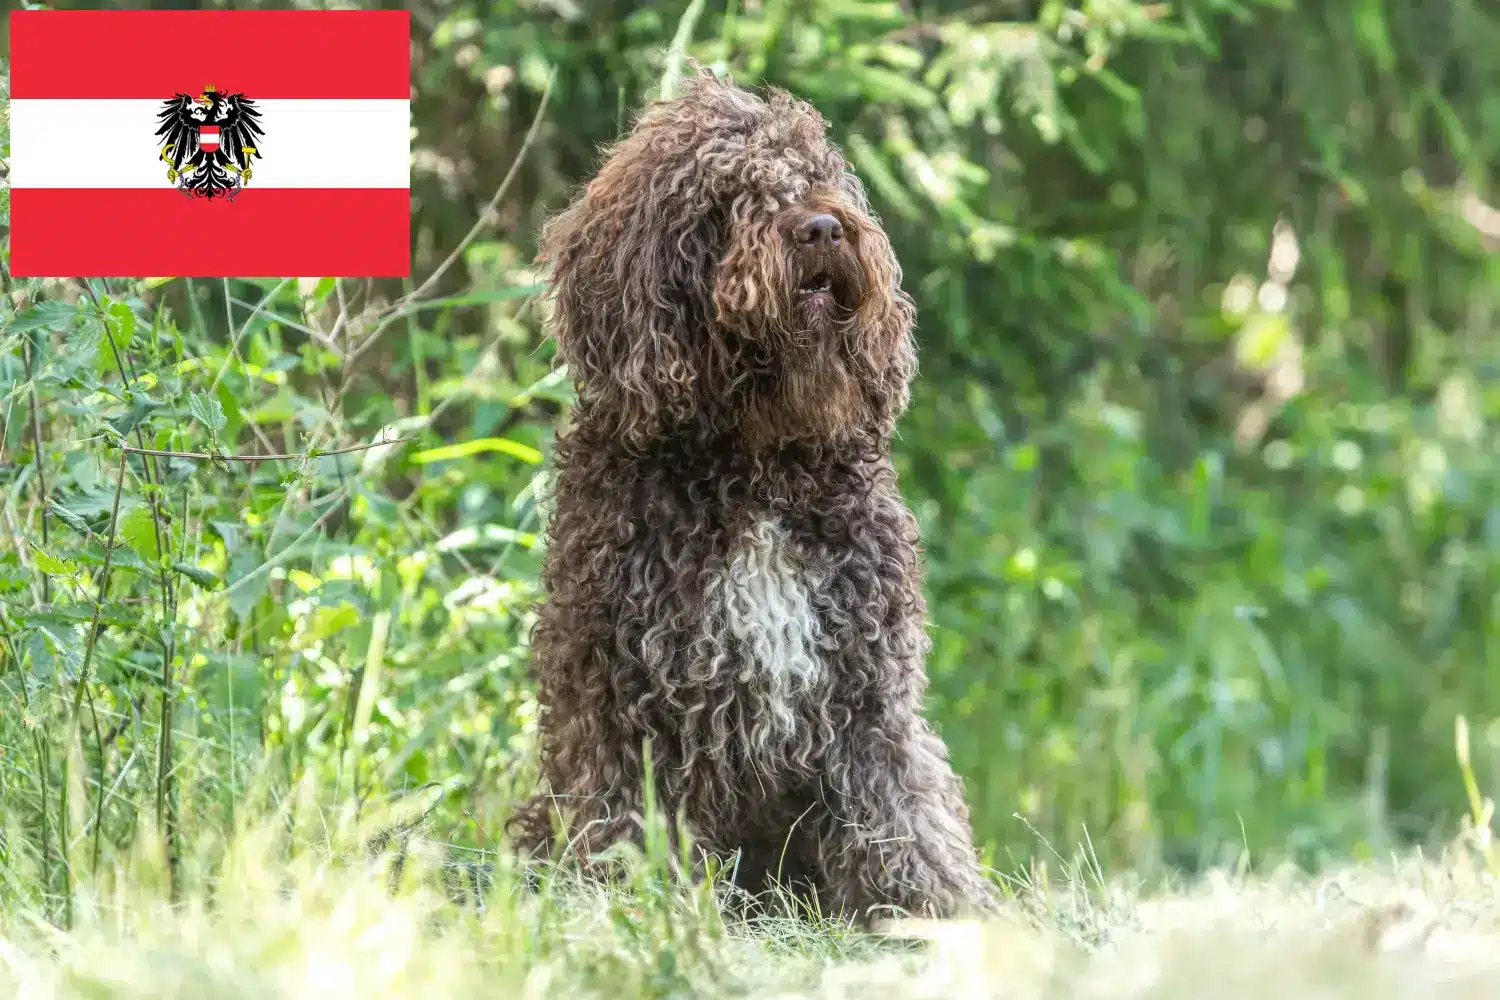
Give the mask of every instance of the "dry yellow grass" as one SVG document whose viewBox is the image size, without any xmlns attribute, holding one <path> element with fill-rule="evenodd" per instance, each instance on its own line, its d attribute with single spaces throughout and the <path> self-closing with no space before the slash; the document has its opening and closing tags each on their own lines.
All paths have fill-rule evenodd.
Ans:
<svg viewBox="0 0 1500 1000">
<path fill-rule="evenodd" d="M 502 868 L 482 908 L 455 906 L 435 889 L 419 849 L 394 885 L 387 861 L 350 861 L 328 847 L 337 837 L 299 848 L 268 824 L 184 864 L 182 902 L 168 904 L 158 861 L 141 853 L 117 861 L 110 878 L 79 891 L 71 931 L 58 930 L 20 907 L 0 911 L 0 998 L 79 1000 L 90 998 L 393 1000 L 397 998 L 727 996 L 857 1000 L 939 998 L 1245 998 L 1359 1000 L 1500 996 L 1500 892 L 1478 864 L 1413 861 L 1350 869 L 1316 879 L 1211 877 L 1188 889 L 1147 897 L 1091 881 L 1065 878 L 1017 889 L 1002 917 L 988 924 L 901 922 L 881 936 L 858 934 L 836 924 L 778 919 L 749 926 L 721 920 L 709 889 L 671 884 L 662 859 L 641 858 L 623 886 L 608 890 L 555 879 L 529 892 Z"/>
</svg>

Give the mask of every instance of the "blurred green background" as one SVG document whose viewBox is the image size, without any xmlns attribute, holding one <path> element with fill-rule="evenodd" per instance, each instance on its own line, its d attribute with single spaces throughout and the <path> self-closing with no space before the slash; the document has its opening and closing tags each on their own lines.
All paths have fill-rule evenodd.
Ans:
<svg viewBox="0 0 1500 1000">
<path fill-rule="evenodd" d="M 0 361 L 4 533 L 0 545 L 0 867 L 35 874 L 26 894 L 57 893 L 92 853 L 131 839 L 141 819 L 204 827 L 228 821 L 263 759 L 281 784 L 312 774 L 367 802 L 421 790 L 441 837 L 487 849 L 528 778 L 533 706 L 524 676 L 540 523 L 533 496 L 569 392 L 542 337 L 532 258 L 538 224 L 593 172 L 599 154 L 686 53 L 744 83 L 783 85 L 817 105 L 871 192 L 920 306 L 920 376 L 897 442 L 903 488 L 925 531 L 934 644 L 930 709 L 966 782 L 978 837 L 1002 870 L 1086 842 L 1108 870 L 1152 871 L 1289 858 L 1308 865 L 1449 838 L 1471 812 L 1455 751 L 1455 716 L 1466 715 L 1481 786 L 1500 764 L 1500 339 L 1500 9 L 1477 0 L 946 2 L 851 0 L 629 3 L 499 0 L 413 6 L 415 285 L 463 250 L 428 288 L 343 281 L 7 282 Z M 406 444 L 302 461 L 248 463 L 133 456 L 123 465 L 117 550 L 103 574 L 122 443 L 167 451 L 293 454 L 372 442 L 383 433 Z"/>
</svg>

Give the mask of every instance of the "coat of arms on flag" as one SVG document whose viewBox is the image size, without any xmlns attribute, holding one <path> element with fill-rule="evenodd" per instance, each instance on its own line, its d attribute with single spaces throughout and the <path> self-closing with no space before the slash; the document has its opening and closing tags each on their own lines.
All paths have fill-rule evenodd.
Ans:
<svg viewBox="0 0 1500 1000">
<path fill-rule="evenodd" d="M 161 143 L 161 160 L 167 164 L 167 180 L 188 195 L 209 198 L 226 196 L 231 200 L 252 178 L 251 159 L 260 156 L 259 147 L 263 132 L 254 102 L 239 93 L 222 93 L 210 83 L 195 97 L 180 92 L 166 102 L 158 117 L 160 124 L 156 134 Z"/>
<path fill-rule="evenodd" d="M 10 270 L 16 277 L 396 277 L 410 274 L 410 13 L 403 10 L 28 10 L 10 12 L 11 219 Z M 329 149 L 333 136 L 357 144 L 357 155 L 338 155 Z"/>
</svg>

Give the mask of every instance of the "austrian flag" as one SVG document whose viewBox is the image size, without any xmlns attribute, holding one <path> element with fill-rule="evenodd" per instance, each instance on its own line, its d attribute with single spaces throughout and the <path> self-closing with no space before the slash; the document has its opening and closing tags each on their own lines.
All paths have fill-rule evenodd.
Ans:
<svg viewBox="0 0 1500 1000">
<path fill-rule="evenodd" d="M 390 277 L 410 275 L 410 17 L 408 11 L 111 11 L 15 11 L 11 13 L 11 190 L 10 271 L 18 277 Z"/>
</svg>

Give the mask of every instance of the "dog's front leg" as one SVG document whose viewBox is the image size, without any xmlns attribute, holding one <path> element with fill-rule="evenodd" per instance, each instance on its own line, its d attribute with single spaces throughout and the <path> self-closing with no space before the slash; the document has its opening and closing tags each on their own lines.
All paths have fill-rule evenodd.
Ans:
<svg viewBox="0 0 1500 1000">
<path fill-rule="evenodd" d="M 993 886 L 979 871 L 960 783 L 949 764 L 944 745 L 920 718 L 909 718 L 898 725 L 855 727 L 830 763 L 829 788 L 833 813 L 825 827 L 820 853 L 834 899 L 841 909 L 854 911 L 862 920 L 903 915 L 941 917 L 992 912 L 996 906 Z"/>
</svg>

